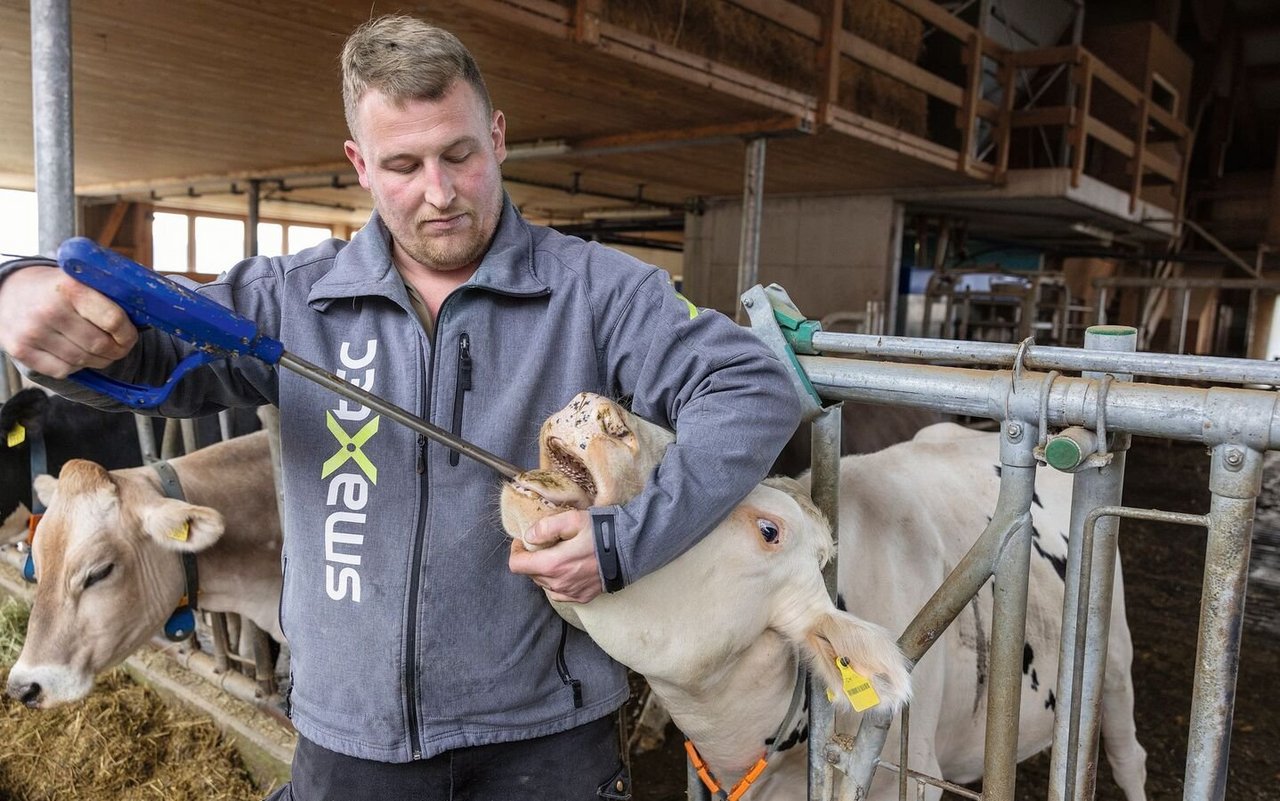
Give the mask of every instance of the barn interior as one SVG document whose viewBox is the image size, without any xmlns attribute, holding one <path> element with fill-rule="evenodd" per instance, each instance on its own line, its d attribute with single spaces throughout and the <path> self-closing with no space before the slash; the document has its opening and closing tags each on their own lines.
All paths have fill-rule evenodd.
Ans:
<svg viewBox="0 0 1280 801">
<path fill-rule="evenodd" d="M 419 14 L 457 32 L 476 53 L 495 101 L 509 119 L 506 189 L 527 218 L 633 251 L 669 271 L 697 303 L 733 312 L 741 273 L 785 285 L 807 316 L 846 330 L 1078 345 L 1083 327 L 1100 320 L 1138 326 L 1144 348 L 1174 352 L 1272 356 L 1273 245 L 1280 241 L 1275 144 L 1280 114 L 1280 11 L 1264 0 L 1135 2 L 862 0 L 855 2 L 618 2 L 496 1 L 376 6 Z M 371 13 L 367 2 L 157 3 L 73 3 L 74 179 L 82 231 L 163 271 L 218 271 L 226 264 L 198 264 L 201 238 L 222 240 L 229 254 L 253 251 L 251 205 L 273 247 L 292 224 L 319 226 L 346 237 L 365 222 L 371 205 L 340 149 L 345 136 L 335 58 L 342 36 Z M 34 188 L 28 4 L 0 3 L 0 95 L 11 112 L 0 118 L 0 187 Z M 161 257 L 152 252 L 156 212 L 166 228 Z M 749 201 L 757 184 L 763 207 L 757 218 Z"/>
<path fill-rule="evenodd" d="M 333 0 L 168 2 L 74 0 L 70 3 L 76 223 L 79 232 L 158 270 L 206 281 L 244 255 L 288 251 L 318 234 L 348 238 L 365 223 L 373 207 L 341 149 L 346 138 L 336 57 L 344 36 L 372 13 L 412 13 L 454 31 L 478 58 L 496 107 L 506 113 L 509 155 L 503 169 L 506 192 L 527 219 L 627 251 L 663 268 L 694 303 L 736 314 L 741 293 L 754 283 L 781 283 L 804 313 L 833 331 L 1080 346 L 1086 326 L 1101 322 L 1135 326 L 1142 351 L 1268 359 L 1280 353 L 1280 5 L 1268 0 L 812 0 L 461 0 L 447 4 Z M 37 189 L 30 6 L 23 0 L 0 0 L 0 189 Z"/>
</svg>

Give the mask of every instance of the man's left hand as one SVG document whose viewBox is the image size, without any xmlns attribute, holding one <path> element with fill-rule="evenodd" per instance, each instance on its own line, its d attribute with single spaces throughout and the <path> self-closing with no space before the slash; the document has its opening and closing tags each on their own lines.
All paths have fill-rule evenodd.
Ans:
<svg viewBox="0 0 1280 801">
<path fill-rule="evenodd" d="M 527 575 L 543 588 L 551 600 L 563 602 L 586 603 L 603 592 L 596 556 L 590 515 L 584 510 L 568 510 L 542 519 L 524 533 L 523 538 L 513 540 L 509 560 L 509 567 L 513 573 Z"/>
</svg>

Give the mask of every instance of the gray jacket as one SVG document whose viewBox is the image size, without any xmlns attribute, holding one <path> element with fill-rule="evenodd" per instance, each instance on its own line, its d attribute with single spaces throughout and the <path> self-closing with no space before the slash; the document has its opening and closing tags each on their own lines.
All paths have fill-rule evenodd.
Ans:
<svg viewBox="0 0 1280 801">
<path fill-rule="evenodd" d="M 537 433 L 544 418 L 584 390 L 630 400 L 634 413 L 679 432 L 652 482 L 626 506 L 591 511 L 614 515 L 623 582 L 654 571 L 690 547 L 760 480 L 798 422 L 799 406 L 780 364 L 750 333 L 716 312 L 695 309 L 672 289 L 664 272 L 610 249 L 525 223 L 508 201 L 491 248 L 473 278 L 442 302 L 433 338 L 423 330 L 390 257 L 388 234 L 376 215 L 349 243 L 333 240 L 290 257 L 248 259 L 200 291 L 249 317 L 292 352 L 523 467 L 537 466 Z M 299 732 L 322 747 L 363 758 L 395 762 L 429 757 L 451 748 L 537 737 L 588 722 L 618 708 L 628 695 L 625 672 L 580 632 L 563 626 L 536 585 L 507 569 L 508 539 L 500 528 L 497 504 L 501 478 L 491 470 L 297 376 L 246 358 L 217 363 L 186 377 L 160 412 L 174 417 L 201 414 L 229 406 L 275 403 L 280 407 L 285 503 L 284 587 L 280 616 L 292 653 L 291 715 Z M 141 344 L 110 372 L 133 382 L 161 383 L 188 346 L 154 331 L 144 331 Z M 56 381 L 56 388 L 84 401 L 75 385 Z"/>
</svg>

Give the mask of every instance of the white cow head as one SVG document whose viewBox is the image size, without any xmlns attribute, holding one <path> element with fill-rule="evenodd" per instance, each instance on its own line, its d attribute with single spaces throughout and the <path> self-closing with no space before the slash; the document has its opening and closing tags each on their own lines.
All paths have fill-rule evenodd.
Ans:
<svg viewBox="0 0 1280 801">
<path fill-rule="evenodd" d="M 831 688 L 842 688 L 836 657 L 845 657 L 857 672 L 873 678 L 882 702 L 897 707 L 909 697 L 909 673 L 893 638 L 881 628 L 835 608 L 825 588 L 820 568 L 832 554 L 830 527 L 797 483 L 786 479 L 772 479 L 756 487 L 717 528 L 681 557 L 617 593 L 600 596 L 585 605 L 555 604 L 558 612 L 583 629 L 611 656 L 647 677 L 680 724 L 679 696 L 694 697 L 714 683 L 722 687 L 759 683 L 760 672 L 781 664 L 785 686 L 769 689 L 789 698 L 794 682 L 795 653 L 800 651 Z M 522 474 L 504 488 L 501 504 L 503 527 L 516 539 L 539 519 L 565 509 L 625 503 L 646 484 L 673 437 L 672 433 L 635 417 L 607 399 L 584 392 L 546 422 L 540 434 L 540 469 Z M 838 691 L 838 703 L 848 703 Z"/>
<path fill-rule="evenodd" d="M 44 475 L 35 480 L 36 491 L 48 508 L 37 529 L 32 547 L 37 583 L 24 649 L 9 675 L 8 694 L 33 708 L 48 707 L 82 698 L 90 690 L 95 674 L 120 662 L 160 630 L 184 593 L 184 577 L 179 552 L 204 550 L 214 544 L 224 532 L 223 516 L 215 510 L 163 497 L 153 485 L 135 474 L 112 474 L 93 462 L 74 460 L 65 463 L 58 480 Z"/>
</svg>

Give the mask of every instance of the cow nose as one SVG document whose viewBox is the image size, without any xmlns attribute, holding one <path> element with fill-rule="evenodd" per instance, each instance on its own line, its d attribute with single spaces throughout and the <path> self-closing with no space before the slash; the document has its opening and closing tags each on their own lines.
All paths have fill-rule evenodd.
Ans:
<svg viewBox="0 0 1280 801">
<path fill-rule="evenodd" d="M 32 682 L 27 684 L 10 685 L 8 692 L 10 696 L 18 700 L 29 708 L 36 708 L 40 696 L 42 692 L 41 686 L 37 682 Z"/>
</svg>

